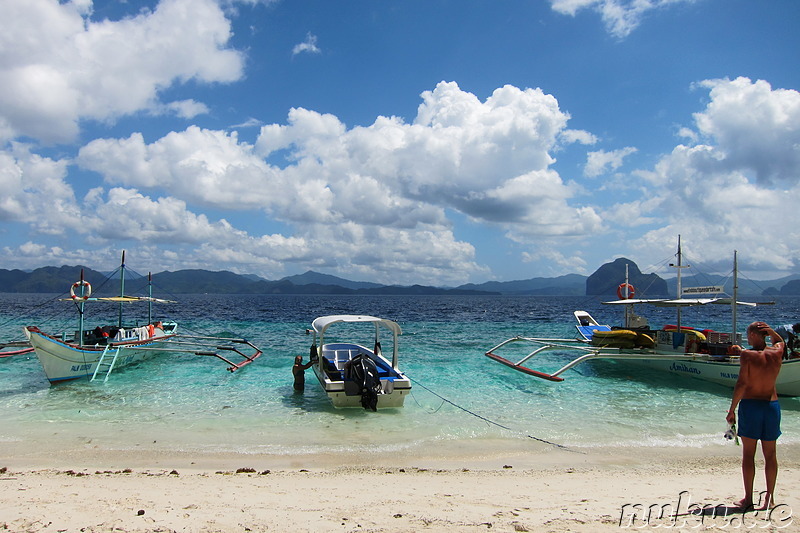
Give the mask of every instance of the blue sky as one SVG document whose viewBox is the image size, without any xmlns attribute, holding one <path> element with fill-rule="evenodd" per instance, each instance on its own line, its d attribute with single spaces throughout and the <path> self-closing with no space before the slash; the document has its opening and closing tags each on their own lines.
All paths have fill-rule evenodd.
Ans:
<svg viewBox="0 0 800 533">
<path fill-rule="evenodd" d="M 800 3 L 793 0 L 570 0 L 488 1 L 184 0 L 112 1 L 0 0 L 0 269 L 83 263 L 97 269 L 113 269 L 123 248 L 137 272 L 202 268 L 277 278 L 312 270 L 348 278 L 386 283 L 446 285 L 592 272 L 615 257 L 630 257 L 645 271 L 672 256 L 679 233 L 687 256 L 726 272 L 737 249 L 741 268 L 752 278 L 765 279 L 800 272 L 798 194 L 800 165 Z"/>
</svg>

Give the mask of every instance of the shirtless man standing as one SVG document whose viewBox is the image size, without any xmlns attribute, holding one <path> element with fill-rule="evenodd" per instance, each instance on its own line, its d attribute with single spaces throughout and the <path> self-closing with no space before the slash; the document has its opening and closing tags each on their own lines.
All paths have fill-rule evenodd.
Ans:
<svg viewBox="0 0 800 533">
<path fill-rule="evenodd" d="M 731 355 L 740 355 L 740 369 L 731 404 L 726 420 L 730 424 L 736 423 L 735 411 L 738 405 L 739 421 L 738 434 L 742 439 L 742 471 L 745 495 L 743 499 L 737 503 L 737 507 L 744 511 L 753 509 L 753 488 L 755 472 L 755 457 L 758 441 L 760 440 L 765 461 L 766 495 L 759 510 L 767 510 L 773 502 L 774 493 L 778 470 L 776 450 L 776 442 L 780 434 L 780 411 L 775 384 L 781 368 L 784 345 L 783 338 L 764 322 L 753 322 L 747 329 L 747 339 L 753 349 L 743 350 L 738 344 L 731 347 Z M 766 336 L 771 338 L 771 347 L 766 346 Z"/>
</svg>

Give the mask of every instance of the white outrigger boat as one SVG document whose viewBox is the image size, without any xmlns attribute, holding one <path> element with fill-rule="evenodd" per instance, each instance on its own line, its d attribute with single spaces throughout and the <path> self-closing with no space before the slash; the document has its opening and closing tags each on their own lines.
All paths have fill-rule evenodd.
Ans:
<svg viewBox="0 0 800 533">
<path fill-rule="evenodd" d="M 152 319 L 152 303 L 173 303 L 153 298 L 151 284 L 147 283 L 149 295 L 144 297 L 124 295 L 125 273 L 125 256 L 123 251 L 120 273 L 120 296 L 93 297 L 91 285 L 84 278 L 82 269 L 81 279 L 72 285 L 69 298 L 63 300 L 75 302 L 79 316 L 78 328 L 71 337 L 68 333 L 54 334 L 45 333 L 38 326 L 26 326 L 24 332 L 30 345 L 35 352 L 50 383 L 54 383 L 83 378 L 107 380 L 113 370 L 141 361 L 157 353 L 174 352 L 215 357 L 229 364 L 228 370 L 232 372 L 250 363 L 263 353 L 256 346 L 244 339 L 209 336 L 187 336 L 178 334 L 176 322 L 156 321 Z M 88 329 L 84 328 L 85 316 L 85 304 L 96 302 L 106 302 L 119 303 L 119 317 L 116 325 Z M 122 324 L 122 305 L 136 302 L 148 302 L 148 320 L 144 326 Z M 243 359 L 236 364 L 220 352 L 237 354 Z"/>
<path fill-rule="evenodd" d="M 534 338 L 518 336 L 502 342 L 485 353 L 487 357 L 526 374 L 551 381 L 563 381 L 562 373 L 586 361 L 597 360 L 621 361 L 678 375 L 715 383 L 732 388 L 739 377 L 739 357 L 729 355 L 729 348 L 735 344 L 741 345 L 742 335 L 736 332 L 736 305 L 754 306 L 759 304 L 737 301 L 736 296 L 738 286 L 736 260 L 734 256 L 734 297 L 680 298 L 682 294 L 722 293 L 722 287 L 714 287 L 681 289 L 680 273 L 682 267 L 679 241 L 678 250 L 678 269 L 678 299 L 639 299 L 627 298 L 631 285 L 626 282 L 620 285 L 620 299 L 602 303 L 625 306 L 625 320 L 623 328 L 615 328 L 599 323 L 586 311 L 575 311 L 577 337 L 573 339 Z M 688 306 L 701 306 L 714 304 L 730 305 L 732 309 L 732 332 L 718 332 L 681 326 L 681 308 Z M 674 307 L 677 311 L 677 324 L 657 330 L 651 329 L 645 319 L 633 314 L 634 304 L 646 304 L 664 307 Z M 782 396 L 800 396 L 800 357 L 785 358 L 776 383 L 777 393 Z M 546 351 L 576 352 L 578 356 L 551 374 L 529 368 L 526 363 L 535 356 Z M 518 342 L 532 343 L 536 348 L 516 362 L 496 354 L 499 349 Z"/>
<path fill-rule="evenodd" d="M 411 381 L 398 367 L 398 338 L 401 333 L 401 328 L 396 322 L 371 316 L 361 315 L 330 315 L 316 318 L 312 323 L 313 339 L 311 350 L 311 359 L 314 372 L 321 386 L 335 407 L 363 407 L 374 411 L 379 408 L 402 408 L 405 398 L 411 390 Z M 361 323 L 374 325 L 374 348 L 369 349 L 362 345 L 348 342 L 325 343 L 324 338 L 329 327 L 340 323 Z M 392 334 L 392 357 L 391 362 L 383 356 L 380 341 L 380 329 L 386 329 Z"/>
</svg>

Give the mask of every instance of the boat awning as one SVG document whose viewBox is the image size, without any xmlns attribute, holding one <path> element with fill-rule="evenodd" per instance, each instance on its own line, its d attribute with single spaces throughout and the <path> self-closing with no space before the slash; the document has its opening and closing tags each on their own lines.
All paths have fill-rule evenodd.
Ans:
<svg viewBox="0 0 800 533">
<path fill-rule="evenodd" d="M 373 323 L 377 326 L 382 326 L 388 328 L 394 335 L 398 335 L 402 334 L 400 326 L 396 322 L 389 320 L 367 315 L 331 315 L 316 318 L 312 323 L 312 328 L 317 334 L 322 335 L 327 328 L 333 324 L 338 323 Z"/>
<path fill-rule="evenodd" d="M 90 297 L 85 299 L 81 298 L 61 298 L 60 301 L 75 301 L 79 302 L 83 301 L 90 302 L 104 302 L 125 303 L 144 302 L 167 303 L 178 303 L 174 301 L 149 297 L 129 296 L 115 296 L 111 297 Z"/>
<path fill-rule="evenodd" d="M 622 299 L 618 300 L 602 302 L 603 304 L 612 305 L 622 305 L 645 304 L 654 304 L 659 302 L 666 301 L 663 299 Z"/>
<path fill-rule="evenodd" d="M 728 297 L 722 298 L 712 298 L 690 299 L 682 299 L 666 300 L 655 303 L 656 306 L 671 307 L 691 306 L 712 304 L 719 305 L 729 305 L 733 304 L 733 299 Z M 769 302 L 759 303 L 739 301 L 737 300 L 736 304 L 739 305 L 754 307 L 758 305 L 765 305 L 774 304 L 774 302 Z"/>
<path fill-rule="evenodd" d="M 731 305 L 734 299 L 727 297 L 719 298 L 690 298 L 668 299 L 627 299 L 603 302 L 603 304 L 614 305 L 648 304 L 660 307 L 684 307 L 713 304 L 722 305 Z M 770 305 L 775 302 L 767 302 L 755 303 L 751 302 L 737 301 L 737 305 L 741 305 L 754 307 L 760 305 Z"/>
<path fill-rule="evenodd" d="M 660 302 L 655 302 L 654 305 L 662 307 L 675 307 L 692 306 L 712 304 L 717 303 L 721 303 L 719 298 L 679 298 L 681 299 L 664 300 Z M 731 304 L 730 300 L 728 300 L 728 304 Z"/>
</svg>

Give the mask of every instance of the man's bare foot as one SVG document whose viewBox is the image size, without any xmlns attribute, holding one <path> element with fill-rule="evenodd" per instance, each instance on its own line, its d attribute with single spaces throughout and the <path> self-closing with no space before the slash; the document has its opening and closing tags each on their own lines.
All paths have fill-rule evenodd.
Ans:
<svg viewBox="0 0 800 533">
<path fill-rule="evenodd" d="M 754 506 L 752 500 L 746 498 L 742 498 L 744 499 L 740 500 L 733 505 L 733 509 L 734 509 L 740 512 L 745 512 L 754 510 Z"/>
<path fill-rule="evenodd" d="M 764 493 L 763 496 L 763 504 L 758 508 L 754 510 L 761 511 L 765 511 L 770 509 L 770 505 L 773 503 L 771 495 L 768 493 Z"/>
</svg>

